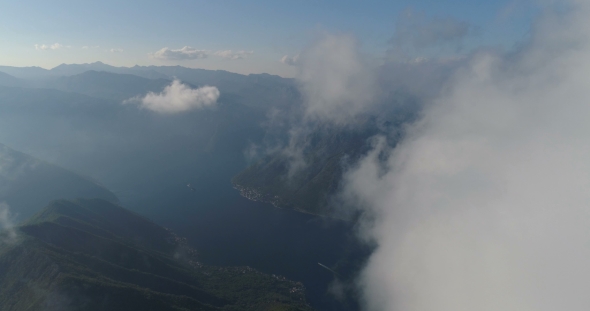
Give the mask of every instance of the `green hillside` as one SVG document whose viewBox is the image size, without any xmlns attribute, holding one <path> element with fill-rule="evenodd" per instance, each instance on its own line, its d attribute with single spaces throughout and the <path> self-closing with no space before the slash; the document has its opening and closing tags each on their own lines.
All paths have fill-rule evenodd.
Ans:
<svg viewBox="0 0 590 311">
<path fill-rule="evenodd" d="M 6 202 L 10 207 L 12 212 L 17 215 L 17 220 L 23 220 L 31 216 L 52 200 L 63 198 L 72 199 L 80 197 L 89 198 L 99 198 L 118 203 L 118 199 L 113 193 L 89 179 L 62 168 L 40 160 L 0 144 L 0 202 Z"/>
<path fill-rule="evenodd" d="M 216 267 L 203 265 L 197 261 L 196 251 L 186 246 L 182 238 L 142 217 L 107 201 L 98 199 L 70 200 L 55 201 L 16 229 L 16 237 L 5 232 L 0 244 L 0 310 L 227 310 L 311 310 L 305 301 L 303 285 L 277 276 L 266 275 L 248 267 Z"/>
</svg>

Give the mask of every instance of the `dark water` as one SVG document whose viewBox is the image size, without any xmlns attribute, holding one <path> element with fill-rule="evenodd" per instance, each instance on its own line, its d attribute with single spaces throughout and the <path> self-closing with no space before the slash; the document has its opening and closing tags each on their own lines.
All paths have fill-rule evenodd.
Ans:
<svg viewBox="0 0 590 311">
<path fill-rule="evenodd" d="M 329 271 L 319 266 L 318 261 L 330 267 L 337 265 L 340 260 L 354 256 L 354 244 L 350 236 L 351 230 L 347 224 L 317 218 L 289 211 L 280 210 L 267 205 L 248 201 L 241 198 L 234 198 L 233 202 L 216 210 L 206 210 L 194 213 L 187 220 L 189 221 L 177 227 L 178 232 L 190 240 L 200 253 L 201 261 L 218 265 L 248 265 L 268 273 L 280 274 L 292 280 L 300 281 L 306 285 L 310 302 L 319 307 L 336 310 L 342 310 L 338 303 L 327 292 L 328 285 L 334 280 L 334 275 Z"/>
<path fill-rule="evenodd" d="M 181 182 L 169 184 L 142 201 L 133 203 L 134 209 L 187 238 L 193 247 L 197 249 L 201 261 L 207 264 L 218 265 L 248 265 L 266 273 L 279 274 L 292 280 L 301 282 L 306 286 L 309 303 L 319 310 L 358 310 L 352 290 L 347 292 L 343 302 L 328 292 L 329 285 L 337 278 L 333 273 L 318 265 L 318 262 L 334 269 L 340 274 L 339 281 L 350 282 L 352 278 L 368 254 L 368 250 L 360 245 L 355 237 L 353 224 L 347 222 L 276 208 L 269 204 L 251 201 L 240 196 L 238 192 L 231 187 L 228 174 L 233 173 L 231 168 L 212 165 L 196 171 L 187 172 Z M 185 185 L 190 182 L 195 189 L 194 193 Z M 219 159 L 210 163 L 223 163 Z"/>
</svg>

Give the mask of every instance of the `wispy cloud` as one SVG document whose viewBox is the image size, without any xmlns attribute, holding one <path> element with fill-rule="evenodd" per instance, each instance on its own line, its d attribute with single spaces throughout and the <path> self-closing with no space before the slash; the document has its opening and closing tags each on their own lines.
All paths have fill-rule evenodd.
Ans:
<svg viewBox="0 0 590 311">
<path fill-rule="evenodd" d="M 197 49 L 187 46 L 180 49 L 170 49 L 166 47 L 154 53 L 149 54 L 152 58 L 164 60 L 187 60 L 207 58 L 209 56 L 210 52 L 206 50 L 201 50 Z"/>
<path fill-rule="evenodd" d="M 112 53 L 119 53 L 123 52 L 123 49 L 119 48 L 111 48 L 109 51 Z"/>
<path fill-rule="evenodd" d="M 165 114 L 172 114 L 197 109 L 201 109 L 215 105 L 220 94 L 219 90 L 215 87 L 210 86 L 206 86 L 195 89 L 193 89 L 177 80 L 175 80 L 160 93 L 149 92 L 147 95 L 132 98 L 122 102 L 125 104 L 137 104 L 142 108 Z"/>
<path fill-rule="evenodd" d="M 188 60 L 203 59 L 212 56 L 220 57 L 224 59 L 233 60 L 243 59 L 250 55 L 254 53 L 253 51 L 237 50 L 238 51 L 230 50 L 224 50 L 214 51 L 198 49 L 187 46 L 180 49 L 171 49 L 167 47 L 153 53 L 147 54 L 152 58 L 162 60 Z"/>
<path fill-rule="evenodd" d="M 376 91 L 375 84 L 375 72 L 366 62 L 360 51 L 359 44 L 353 36 L 345 34 L 331 34 L 325 33 L 295 56 L 284 56 L 281 61 L 297 68 L 296 78 L 298 87 L 303 99 L 302 105 L 295 108 L 288 108 L 289 114 L 301 116 L 296 122 L 290 123 L 289 140 L 286 146 L 280 150 L 281 155 L 287 160 L 288 169 L 286 177 L 291 178 L 302 172 L 309 163 L 306 157 L 310 146 L 311 136 L 330 127 L 343 127 L 351 125 L 358 116 L 367 112 L 372 106 Z"/>
<path fill-rule="evenodd" d="M 389 120 L 401 119 L 393 114 L 399 112 L 410 116 L 429 99 L 439 93 L 450 75 L 458 65 L 459 61 L 416 59 L 409 61 L 388 61 L 378 66 L 366 58 L 361 51 L 359 43 L 353 36 L 346 34 L 334 34 L 324 33 L 295 56 L 285 55 L 280 61 L 297 68 L 296 81 L 302 100 L 302 104 L 274 114 L 268 117 L 282 119 L 284 124 L 290 128 L 288 143 L 269 144 L 266 153 L 276 153 L 278 149 L 288 162 L 288 171 L 285 177 L 292 177 L 306 170 L 309 160 L 306 156 L 313 147 L 310 143 L 320 132 L 365 126 L 364 120 L 370 119 Z M 399 108 L 405 106 L 403 110 Z"/>
<path fill-rule="evenodd" d="M 347 122 L 351 118 L 364 111 L 371 103 L 375 92 L 374 87 L 374 73 L 365 62 L 355 38 L 349 35 L 338 35 L 326 34 L 306 49 L 295 59 L 285 59 L 298 66 L 299 72 L 296 77 L 300 82 L 305 101 L 306 114 L 308 118 L 337 123 Z"/>
<path fill-rule="evenodd" d="M 241 50 L 237 51 L 227 50 L 223 50 L 221 51 L 217 51 L 213 53 L 213 55 L 221 57 L 225 59 L 233 60 L 242 59 L 246 58 L 249 55 L 253 54 L 255 52 L 251 51 L 247 51 Z"/>
<path fill-rule="evenodd" d="M 42 44 L 35 44 L 34 46 L 36 50 L 56 50 L 64 48 L 64 45 L 57 43 L 55 43 L 50 45 Z"/>
<path fill-rule="evenodd" d="M 100 47 L 101 46 L 95 45 L 97 46 L 91 46 L 85 45 L 87 46 L 83 46 L 80 48 L 85 50 L 90 49 L 96 49 Z"/>
<path fill-rule="evenodd" d="M 298 54 L 294 56 L 285 55 L 281 58 L 280 62 L 287 65 L 294 66 L 298 64 L 299 56 L 299 54 Z"/>
<path fill-rule="evenodd" d="M 14 225 L 11 212 L 10 213 L 10 208 L 7 204 L 2 202 L 0 205 L 0 244 L 5 243 L 14 243 L 17 237 L 17 233 L 14 227 Z"/>
</svg>

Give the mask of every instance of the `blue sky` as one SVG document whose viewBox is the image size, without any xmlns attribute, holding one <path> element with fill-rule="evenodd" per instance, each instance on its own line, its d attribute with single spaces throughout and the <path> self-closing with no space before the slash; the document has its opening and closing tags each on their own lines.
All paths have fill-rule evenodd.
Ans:
<svg viewBox="0 0 590 311">
<path fill-rule="evenodd" d="M 181 65 L 189 67 L 226 70 L 243 73 L 267 72 L 292 77 L 295 69 L 280 62 L 282 55 L 294 55 L 319 33 L 350 33 L 357 37 L 365 54 L 377 59 L 382 58 L 391 46 L 391 40 L 402 15 L 409 10 L 427 19 L 455 20 L 470 25 L 469 34 L 461 39 L 461 48 L 437 48 L 417 52 L 415 56 L 433 57 L 437 54 L 460 54 L 482 45 L 498 46 L 509 48 L 526 36 L 534 8 L 527 0 L 502 0 L 480 1 L 453 0 L 383 1 L 317 1 L 308 0 L 284 1 L 112 1 L 62 1 L 22 0 L 18 1 L 2 1 L 0 12 L 0 65 L 53 67 L 62 63 L 82 63 L 99 61 L 118 66 L 149 65 Z M 187 60 L 154 58 L 154 53 L 165 47 L 175 50 L 185 46 L 206 51 L 209 57 Z M 237 60 L 222 55 L 241 55 Z M 226 54 L 214 53 L 226 50 Z"/>
</svg>

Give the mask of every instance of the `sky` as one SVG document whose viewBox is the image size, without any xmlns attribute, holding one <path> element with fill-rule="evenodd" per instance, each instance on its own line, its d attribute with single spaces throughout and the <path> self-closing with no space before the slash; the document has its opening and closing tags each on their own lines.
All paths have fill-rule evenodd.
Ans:
<svg viewBox="0 0 590 311">
<path fill-rule="evenodd" d="M 402 22 L 409 13 L 426 24 L 432 21 L 454 21 L 468 29 L 452 46 L 411 52 L 416 57 L 453 56 L 466 53 L 478 46 L 489 46 L 509 49 L 527 36 L 534 6 L 525 0 L 469 1 L 465 0 L 373 1 L 272 1 L 268 0 L 248 1 L 46 1 L 38 0 L 10 1 L 2 0 L 0 14 L 0 65 L 54 67 L 62 63 L 88 63 L 98 61 L 117 66 L 152 65 L 180 65 L 193 68 L 220 69 L 246 74 L 263 72 L 294 77 L 296 69 L 280 61 L 286 55 L 295 56 L 320 33 L 345 33 L 356 37 L 365 54 L 379 61 L 396 43 L 394 38 L 404 25 L 415 28 L 413 21 Z"/>
</svg>

